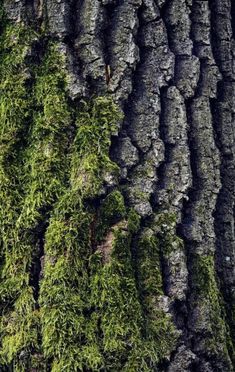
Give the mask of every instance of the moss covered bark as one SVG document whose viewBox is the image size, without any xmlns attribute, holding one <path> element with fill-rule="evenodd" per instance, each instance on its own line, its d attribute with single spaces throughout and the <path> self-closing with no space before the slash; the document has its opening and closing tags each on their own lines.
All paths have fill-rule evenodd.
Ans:
<svg viewBox="0 0 235 372">
<path fill-rule="evenodd" d="M 227 175 L 234 170 L 231 140 L 232 126 L 232 82 L 227 61 L 231 55 L 229 16 L 234 14 L 220 0 L 122 1 L 87 0 L 83 1 L 0 1 L 0 317 L 0 371 L 33 372 L 114 371 L 138 372 L 163 371 L 232 372 L 234 360 L 233 319 L 233 288 L 225 288 L 226 283 L 231 283 L 233 234 L 231 205 L 234 198 L 234 185 Z M 220 34 L 223 26 L 230 38 L 225 41 Z"/>
<path fill-rule="evenodd" d="M 154 309 L 153 301 L 159 293 L 147 283 L 153 281 L 161 275 L 151 271 L 151 265 L 159 265 L 157 249 L 154 238 L 141 240 L 144 261 L 136 260 L 132 255 L 131 247 L 133 236 L 138 233 L 140 217 L 132 210 L 128 211 L 121 192 L 117 189 L 110 192 L 98 207 L 94 201 L 102 195 L 103 185 L 108 175 L 115 179 L 119 178 L 119 167 L 108 158 L 112 134 L 117 133 L 117 125 L 121 118 L 120 111 L 109 96 L 100 96 L 70 104 L 66 90 L 66 64 L 61 50 L 56 42 L 47 42 L 46 37 L 23 25 L 12 25 L 6 22 L 1 35 L 1 63 L 0 81 L 2 94 L 0 103 L 1 131 L 0 137 L 1 155 L 1 342 L 0 362 L 2 369 L 18 371 L 40 370 L 63 371 L 103 370 L 150 371 L 162 359 L 168 356 L 174 344 L 170 331 L 173 326 L 170 319 Z M 137 287 L 135 273 L 140 266 L 141 275 L 139 281 L 141 288 Z M 37 54 L 37 48 L 44 44 L 43 55 Z M 167 335 L 168 339 L 161 339 Z"/>
</svg>

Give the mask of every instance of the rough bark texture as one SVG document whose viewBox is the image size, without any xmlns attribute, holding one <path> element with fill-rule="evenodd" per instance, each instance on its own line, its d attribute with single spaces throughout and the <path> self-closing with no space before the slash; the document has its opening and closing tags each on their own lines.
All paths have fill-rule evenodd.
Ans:
<svg viewBox="0 0 235 372">
<path fill-rule="evenodd" d="M 0 110 L 0 164 L 1 284 L 0 288 L 1 334 L 0 371 L 104 371 L 233 372 L 235 363 L 234 345 L 235 331 L 235 238 L 234 227 L 235 183 L 235 2 L 231 0 L 6 0 L 1 3 Z"/>
</svg>

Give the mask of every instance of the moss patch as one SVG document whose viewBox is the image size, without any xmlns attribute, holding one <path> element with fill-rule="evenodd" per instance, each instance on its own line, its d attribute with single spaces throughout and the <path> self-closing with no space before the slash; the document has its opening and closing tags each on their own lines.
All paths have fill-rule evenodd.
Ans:
<svg viewBox="0 0 235 372">
<path fill-rule="evenodd" d="M 141 302 L 143 306 L 145 318 L 145 324 L 144 328 L 146 344 L 149 351 L 149 356 L 146 356 L 150 367 L 154 368 L 159 361 L 169 358 L 171 352 L 175 347 L 178 335 L 170 315 L 163 310 L 160 303 L 163 295 L 163 288 L 161 267 L 160 260 L 160 242 L 151 229 L 147 229 L 142 235 L 138 244 L 138 262 L 137 271 L 139 276 L 138 281 L 140 286 Z"/>
<path fill-rule="evenodd" d="M 177 236 L 176 232 L 177 218 L 177 217 L 175 213 L 165 212 L 164 212 L 157 214 L 155 217 L 156 231 L 157 235 L 159 238 L 159 242 L 162 254 L 165 259 L 167 259 L 171 253 L 172 252 L 176 250 L 184 250 L 184 247 L 183 240 Z"/>
<path fill-rule="evenodd" d="M 72 105 L 66 93 L 66 63 L 57 43 L 47 42 L 46 38 L 23 25 L 13 26 L 6 23 L 0 37 L 0 86 L 2 94 L 0 100 L 0 171 L 1 271 L 0 303 L 1 317 L 1 335 L 0 368 L 17 371 L 38 370 L 62 371 L 99 370 L 122 371 L 151 371 L 163 359 L 168 357 L 175 344 L 176 336 L 171 318 L 157 305 L 163 293 L 159 257 L 159 242 L 153 234 L 145 231 L 138 240 L 140 218 L 137 213 L 127 208 L 122 193 L 117 189 L 110 191 L 104 188 L 107 173 L 118 178 L 119 168 L 109 157 L 111 138 L 117 131 L 117 125 L 122 117 L 117 106 L 109 96 L 92 97 Z M 103 259 L 101 246 L 107 241 L 109 235 L 109 253 L 107 260 Z M 44 56 L 37 54 L 35 44 L 44 46 Z M 133 243 L 138 241 L 138 258 L 134 256 Z"/>
<path fill-rule="evenodd" d="M 38 316 L 36 311 L 32 288 L 29 285 L 29 269 L 31 254 L 29 247 L 21 242 L 21 234 L 16 227 L 24 202 L 24 178 L 22 153 L 32 116 L 32 89 L 28 83 L 31 77 L 27 57 L 30 53 L 34 42 L 37 36 L 33 31 L 22 26 L 13 26 L 6 24 L 1 36 L 0 45 L 1 54 L 0 59 L 1 70 L 0 75 L 0 86 L 1 90 L 0 105 L 0 162 L 1 204 L 0 208 L 2 260 L 4 264 L 1 271 L 1 286 L 0 290 L 1 310 L 1 334 L 2 346 L 0 354 L 0 364 L 12 364 L 15 371 L 22 371 L 31 361 L 32 348 L 38 353 Z"/>
<path fill-rule="evenodd" d="M 45 239 L 45 266 L 43 272 L 44 277 L 41 285 L 40 302 L 42 315 L 43 339 L 43 348 L 47 359 L 53 358 L 52 371 L 64 370 L 81 370 L 85 368 L 97 368 L 103 358 L 99 350 L 97 314 L 92 312 L 90 300 L 90 276 L 89 261 L 92 254 L 92 244 L 93 232 L 92 227 L 95 217 L 95 211 L 89 203 L 90 198 L 98 196 L 102 185 L 104 171 L 111 170 L 118 168 L 109 159 L 108 154 L 110 143 L 110 138 L 115 128 L 114 123 L 119 119 L 119 113 L 111 99 L 104 97 L 98 97 L 89 104 L 82 102 L 76 121 L 76 134 L 69 153 L 69 167 L 70 172 L 68 186 L 57 202 L 51 215 Z M 113 207 L 117 209 L 119 204 L 114 202 L 121 195 L 116 194 L 116 199 L 113 194 L 108 199 L 113 199 Z"/>
<path fill-rule="evenodd" d="M 217 354 L 221 356 L 221 350 L 223 351 L 225 364 L 229 359 L 229 355 L 234 359 L 234 349 L 230 334 L 225 321 L 225 313 L 224 313 L 222 300 L 216 279 L 214 260 L 213 255 L 203 256 L 195 255 L 193 259 L 194 264 L 192 272 L 193 274 L 193 286 L 196 292 L 196 296 L 197 306 L 206 309 L 209 318 L 207 322 L 207 329 L 205 331 L 207 335 L 205 342 L 205 348 L 209 354 L 213 355 L 215 361 Z"/>
</svg>

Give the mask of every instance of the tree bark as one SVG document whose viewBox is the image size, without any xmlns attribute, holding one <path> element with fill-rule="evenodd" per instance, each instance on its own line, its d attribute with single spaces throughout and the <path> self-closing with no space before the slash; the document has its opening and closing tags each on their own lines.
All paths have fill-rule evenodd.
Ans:
<svg viewBox="0 0 235 372">
<path fill-rule="evenodd" d="M 1 26 L 0 55 L 0 176 L 1 282 L 0 286 L 1 336 L 0 371 L 104 371 L 233 372 L 235 364 L 235 238 L 234 227 L 235 183 L 235 130 L 235 1 L 227 0 L 2 0 L 0 7 Z"/>
</svg>

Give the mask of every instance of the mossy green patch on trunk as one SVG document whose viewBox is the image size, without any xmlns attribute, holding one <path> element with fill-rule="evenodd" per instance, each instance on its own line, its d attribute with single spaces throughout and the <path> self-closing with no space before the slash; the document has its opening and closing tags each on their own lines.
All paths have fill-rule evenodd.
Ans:
<svg viewBox="0 0 235 372">
<path fill-rule="evenodd" d="M 138 245 L 138 259 L 137 264 L 138 280 L 140 288 L 141 300 L 145 317 L 145 323 L 144 328 L 146 344 L 149 351 L 149 355 L 148 357 L 150 365 L 153 368 L 158 362 L 168 358 L 171 352 L 175 347 L 178 336 L 178 334 L 170 314 L 162 309 L 161 302 L 164 294 L 163 289 L 162 276 L 160 258 L 160 242 L 153 231 L 150 229 L 146 229 L 141 236 Z"/>
<path fill-rule="evenodd" d="M 13 365 L 15 371 L 21 371 L 32 362 L 31 355 L 32 345 L 35 351 L 38 350 L 38 316 L 35 310 L 35 303 L 32 289 L 29 285 L 29 269 L 31 258 L 31 253 L 27 246 L 21 243 L 21 237 L 16 227 L 24 201 L 24 174 L 23 167 L 24 161 L 22 157 L 23 147 L 29 128 L 29 124 L 32 117 L 32 91 L 28 83 L 31 77 L 27 57 L 30 53 L 34 42 L 37 37 L 34 31 L 20 25 L 13 26 L 6 23 L 5 28 L 2 33 L 0 43 L 1 54 L 0 59 L 0 84 L 1 88 L 0 109 L 0 162 L 1 204 L 0 208 L 1 230 L 1 255 L 3 263 L 1 270 L 1 286 L 0 290 L 1 312 L 1 334 L 2 346 L 0 354 L 0 364 Z"/>
<path fill-rule="evenodd" d="M 176 233 L 177 219 L 176 213 L 167 211 L 165 211 L 155 215 L 155 220 L 154 218 L 155 226 L 155 230 L 159 238 L 159 242 L 161 249 L 162 254 L 165 259 L 169 258 L 172 252 L 176 251 L 177 250 L 184 250 L 184 245 L 183 240 L 179 237 L 178 237 Z"/>
<path fill-rule="evenodd" d="M 100 340 L 100 345 L 103 356 L 103 368 L 110 371 L 127 370 L 133 353 L 142 344 L 141 331 L 141 324 L 142 320 L 141 307 L 139 302 L 132 263 L 130 247 L 132 233 L 129 228 L 127 219 L 123 219 L 122 222 L 115 226 L 106 247 L 110 252 L 103 263 L 101 252 L 97 251 L 91 258 L 90 263 L 92 271 L 91 282 L 91 295 L 92 303 L 99 315 L 100 320 L 99 326 L 102 336 Z M 133 369 L 137 361 L 133 361 Z"/>
<path fill-rule="evenodd" d="M 202 330 L 207 333 L 207 338 L 205 344 L 205 350 L 211 354 L 216 362 L 217 354 L 221 354 L 221 350 L 223 350 L 224 358 L 225 361 L 229 361 L 230 357 L 234 359 L 234 346 L 226 324 L 224 307 L 216 278 L 215 264 L 213 255 L 203 256 L 194 254 L 193 259 L 193 266 L 192 273 L 193 287 L 195 291 L 195 306 L 200 306 L 207 316 L 206 329 Z"/>
<path fill-rule="evenodd" d="M 0 180 L 1 283 L 0 290 L 1 332 L 0 369 L 11 368 L 15 371 L 39 370 L 62 371 L 104 370 L 111 371 L 151 371 L 163 359 L 168 357 L 177 339 L 171 318 L 156 305 L 163 294 L 159 256 L 159 240 L 147 231 L 139 236 L 140 218 L 134 210 L 128 208 L 120 189 L 104 187 L 107 173 L 118 180 L 119 168 L 110 158 L 109 153 L 112 136 L 117 133 L 118 122 L 123 118 L 119 109 L 110 96 L 93 97 L 71 103 L 68 97 L 66 83 L 66 61 L 57 42 L 48 42 L 46 37 L 23 25 L 9 25 L 6 21 L 0 37 L 0 88 Z M 37 51 L 43 44 L 43 54 Z"/>
<path fill-rule="evenodd" d="M 110 138 L 115 127 L 115 122 L 119 117 L 119 112 L 111 99 L 104 97 L 94 98 L 89 104 L 83 101 L 76 119 L 76 131 L 69 155 L 69 166 L 70 172 L 68 186 L 63 194 L 58 200 L 52 212 L 45 238 L 45 265 L 43 269 L 43 277 L 40 294 L 40 303 L 42 315 L 43 339 L 43 346 L 46 357 L 53 358 L 52 371 L 67 369 L 81 370 L 86 367 L 93 368 L 99 365 L 102 357 L 99 351 L 99 344 L 96 340 L 97 334 L 97 316 L 91 312 L 89 281 L 90 281 L 88 262 L 92 254 L 92 223 L 95 217 L 95 211 L 89 204 L 89 199 L 95 198 L 99 193 L 102 186 L 104 171 L 118 169 L 109 159 L 108 154 L 110 143 Z"/>
</svg>

